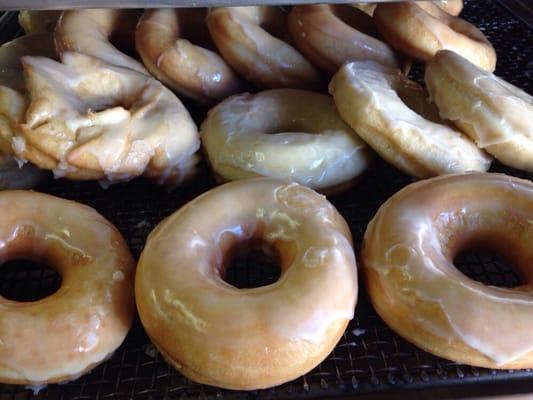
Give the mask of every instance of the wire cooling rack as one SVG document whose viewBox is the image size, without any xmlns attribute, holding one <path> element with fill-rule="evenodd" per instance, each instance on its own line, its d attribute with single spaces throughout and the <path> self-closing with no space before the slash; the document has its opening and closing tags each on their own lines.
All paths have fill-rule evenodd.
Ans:
<svg viewBox="0 0 533 400">
<path fill-rule="evenodd" d="M 308 374 L 289 383 L 267 390 L 248 392 L 234 392 L 196 384 L 186 379 L 166 363 L 150 343 L 137 319 L 124 343 L 109 360 L 78 380 L 62 385 L 51 385 L 41 390 L 35 397 L 32 391 L 19 386 L 0 385 L 0 399 L 71 399 L 78 400 L 101 399 L 253 399 L 328 398 L 350 396 L 361 398 L 407 398 L 415 395 L 419 398 L 454 397 L 464 395 L 533 391 L 533 370 L 496 371 L 457 364 L 425 353 L 397 336 L 383 323 L 370 306 L 365 290 L 361 287 L 355 316 L 339 343 L 326 360 Z M 169 193 L 160 187 L 142 180 L 116 185 L 104 191 L 97 183 L 52 180 L 40 186 L 37 190 L 90 205 L 115 224 L 125 237 L 135 256 L 139 255 L 148 234 L 158 222 L 188 201 L 216 184 L 205 164 L 198 179 L 188 186 Z M 533 88 L 533 33 L 494 1 L 471 1 L 466 4 L 463 17 L 479 26 L 495 46 L 499 59 L 496 73 L 512 83 L 531 93 Z M 367 224 L 381 204 L 394 193 L 413 180 L 379 160 L 355 188 L 341 196 L 330 199 L 350 224 L 357 252 Z M 31 263 L 10 262 L 0 268 L 0 293 L 6 297 L 27 300 L 53 292 L 60 279 L 54 271 Z M 503 286 L 516 286 L 521 279 L 495 257 L 470 252 L 456 259 L 456 264 L 466 275 L 485 283 Z M 230 272 L 230 280 L 237 286 L 248 286 L 273 279 L 275 272 L 267 267 L 250 271 L 238 264 Z M 1 39 L 8 40 L 18 32 L 15 15 L 4 14 L 0 19 Z M 495 164 L 492 170 L 529 179 L 533 176 Z M 204 116 L 200 110 L 198 121 Z"/>
</svg>

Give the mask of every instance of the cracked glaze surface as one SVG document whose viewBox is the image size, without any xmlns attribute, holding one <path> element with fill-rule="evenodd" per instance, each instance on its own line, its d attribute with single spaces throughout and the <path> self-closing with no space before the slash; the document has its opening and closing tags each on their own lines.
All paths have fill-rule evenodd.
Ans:
<svg viewBox="0 0 533 400">
<path fill-rule="evenodd" d="M 150 235 L 138 265 L 136 281 L 136 298 L 143 325 L 154 342 L 183 373 L 194 371 L 196 380 L 224 387 L 263 387 L 282 382 L 305 373 L 329 353 L 353 315 L 357 294 L 356 266 L 348 227 L 340 215 L 324 197 L 298 184 L 289 184 L 279 180 L 261 178 L 229 183 L 203 194 L 164 220 Z M 223 281 L 226 256 L 233 246 L 253 238 L 262 239 L 275 248 L 279 254 L 282 273 L 280 279 L 271 285 L 250 289 L 238 289 Z"/>
<path fill-rule="evenodd" d="M 362 261 L 369 274 L 368 282 L 371 299 L 382 318 L 400 334 L 424 349 L 453 360 L 479 366 L 503 368 L 531 367 L 531 353 L 533 349 L 533 295 L 531 263 L 533 259 L 533 249 L 530 244 L 533 237 L 533 182 L 500 174 L 472 173 L 439 177 L 409 185 L 393 196 L 383 205 L 367 228 L 362 251 Z M 502 254 L 516 266 L 526 284 L 511 289 L 484 285 L 465 276 L 453 266 L 453 258 L 463 250 L 479 247 L 493 249 Z"/>
<path fill-rule="evenodd" d="M 20 258 L 29 258 L 55 267 L 63 279 L 59 290 L 48 297 L 33 302 L 17 302 L 0 297 L 0 381 L 33 385 L 74 379 L 105 359 L 122 343 L 132 322 L 134 308 L 133 293 L 134 261 L 121 235 L 111 224 L 92 209 L 77 203 L 38 193 L 22 191 L 5 191 L 0 194 L 0 206 L 3 211 L 2 223 L 0 227 L 0 262 Z"/>
</svg>

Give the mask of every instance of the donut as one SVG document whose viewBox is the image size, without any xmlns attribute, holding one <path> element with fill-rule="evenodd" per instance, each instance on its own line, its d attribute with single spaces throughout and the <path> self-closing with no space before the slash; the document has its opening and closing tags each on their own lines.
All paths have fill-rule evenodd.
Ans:
<svg viewBox="0 0 533 400">
<path fill-rule="evenodd" d="M 416 83 L 408 79 L 398 70 L 369 61 L 346 63 L 333 78 L 329 88 L 341 117 L 356 131 L 358 135 L 384 159 L 405 173 L 421 179 L 437 175 L 469 171 L 486 171 L 490 165 L 490 158 L 467 137 L 439 117 L 437 109 L 425 100 L 428 96 L 426 91 Z"/>
<path fill-rule="evenodd" d="M 215 173 L 220 181 L 228 181 L 260 176 L 264 176 L 295 181 L 306 186 L 328 193 L 344 191 L 367 169 L 372 157 L 371 150 L 340 117 L 330 96 L 297 89 L 274 89 L 253 95 L 248 93 L 232 96 L 210 110 L 200 129 L 200 134 L 204 150 Z"/>
<path fill-rule="evenodd" d="M 62 11 L 54 10 L 45 11 L 27 10 L 20 10 L 18 16 L 19 23 L 24 30 L 26 34 L 39 33 L 49 33 L 53 32 L 56 24 L 60 16 Z"/>
<path fill-rule="evenodd" d="M 393 51 L 388 45 L 373 36 L 377 35 L 372 19 L 362 11 L 343 5 L 303 5 L 293 7 L 288 18 L 288 28 L 295 45 L 314 65 L 333 75 L 346 61 L 365 60 L 372 60 L 391 67 L 400 67 L 400 61 Z"/>
<path fill-rule="evenodd" d="M 503 163 L 512 167 L 533 172 L 533 97 L 509 83 L 477 67 L 462 56 L 450 51 L 442 50 L 427 64 L 425 78 L 429 94 L 438 107 L 442 116 L 450 120 L 475 141 L 478 146 L 484 149 Z"/>
<path fill-rule="evenodd" d="M 494 71 L 496 63 L 496 54 L 491 44 L 479 29 L 464 20 L 449 14 L 433 3 L 424 1 L 420 2 L 407 2 L 379 3 L 373 15 L 376 26 L 387 42 L 399 51 L 421 61 L 429 61 L 439 50 L 446 49 L 452 50 L 462 55 L 481 68 L 490 71 Z"/>
<path fill-rule="evenodd" d="M 533 363 L 533 293 L 530 286 L 533 249 L 530 242 L 533 235 L 533 182 L 501 174 L 471 173 L 438 177 L 409 185 L 384 203 L 365 232 L 361 255 L 366 286 L 373 306 L 384 321 L 401 336 L 426 351 L 453 361 L 486 368 L 531 368 Z M 504 288 L 484 285 L 465 276 L 454 267 L 453 258 L 464 250 L 481 247 L 495 250 L 512 262 L 526 282 L 522 287 Z"/>
<path fill-rule="evenodd" d="M 287 15 L 281 8 L 275 7 L 259 6 L 257 7 L 227 7 L 214 9 L 208 14 L 207 23 L 214 42 L 224 59 L 238 72 L 255 85 L 264 88 L 273 88 L 288 87 L 306 89 L 319 86 L 321 81 L 320 75 L 310 63 L 295 49 L 285 41 L 289 38 L 286 25 Z"/>
<path fill-rule="evenodd" d="M 126 47 L 130 46 L 133 51 L 135 28 L 140 15 L 136 10 L 116 9 L 77 9 L 63 12 L 57 24 L 54 35 L 56 48 L 60 55 L 68 51 L 81 53 L 99 58 L 110 64 L 132 69 L 145 74 L 149 74 L 141 63 L 117 49 L 108 39 L 112 37 Z"/>
<path fill-rule="evenodd" d="M 146 11 L 137 26 L 135 37 L 137 50 L 147 69 L 158 79 L 173 90 L 202 103 L 207 103 L 223 99 L 242 90 L 242 85 L 239 78 L 218 54 L 205 48 L 193 44 L 188 40 L 181 37 L 184 33 L 183 21 L 191 18 L 191 14 L 198 13 L 204 17 L 204 10 L 154 9 Z M 193 28 L 198 31 L 205 24 L 203 18 Z"/>
<path fill-rule="evenodd" d="M 2 260 L 22 258 L 42 262 L 54 267 L 62 277 L 61 285 L 57 292 L 38 301 L 18 302 L 0 297 L 0 335 L 2 342 L 0 349 L 0 383 L 35 385 L 72 380 L 87 372 L 109 357 L 123 341 L 131 325 L 134 313 L 133 281 L 135 264 L 124 240 L 116 228 L 93 209 L 75 202 L 31 191 L 0 191 L 0 206 L 3 211 L 0 232 L 2 243 L 0 254 Z"/>
<path fill-rule="evenodd" d="M 99 59 L 82 54 L 68 52 L 63 54 L 61 63 L 42 57 L 22 57 L 30 101 L 24 123 L 19 126 L 27 143 L 46 155 L 46 160 L 29 159 L 42 168 L 53 170 L 56 176 L 64 176 L 74 179 L 107 179 L 111 182 L 128 180 L 146 173 L 151 177 L 162 182 L 171 179 L 174 184 L 178 184 L 191 174 L 198 159 L 196 153 L 200 143 L 197 129 L 188 112 L 170 90 L 154 79 L 131 69 L 110 65 Z"/>
<path fill-rule="evenodd" d="M 169 363 L 185 376 L 197 382 L 230 389 L 247 390 L 270 387 L 293 379 L 311 370 L 331 352 L 353 316 L 357 295 L 357 272 L 349 228 L 343 218 L 324 197 L 303 186 L 270 178 L 259 178 L 228 183 L 204 193 L 167 218 L 151 232 L 138 263 L 135 282 L 135 296 L 141 321 L 151 340 Z M 231 250 L 254 239 L 263 241 L 277 253 L 282 271 L 280 280 L 270 285 L 256 288 L 239 289 L 223 281 Z"/>
</svg>

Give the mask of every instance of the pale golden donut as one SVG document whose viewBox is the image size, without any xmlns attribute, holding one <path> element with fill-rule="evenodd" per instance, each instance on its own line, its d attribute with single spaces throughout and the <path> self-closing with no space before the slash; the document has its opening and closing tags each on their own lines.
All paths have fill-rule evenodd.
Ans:
<svg viewBox="0 0 533 400">
<path fill-rule="evenodd" d="M 262 176 L 291 180 L 323 192 L 337 192 L 347 189 L 368 167 L 372 155 L 370 149 L 340 117 L 330 96 L 312 92 L 294 89 L 274 89 L 253 95 L 247 93 L 230 97 L 210 110 L 200 130 L 203 147 L 213 169 L 219 180 L 226 181 Z"/>
<path fill-rule="evenodd" d="M 478 146 L 484 149 L 505 164 L 520 169 L 533 172 L 533 97 L 505 81 L 477 67 L 461 56 L 450 51 L 441 51 L 427 64 L 425 78 L 429 94 L 438 107 L 442 116 L 449 119 L 474 140 Z"/>
<path fill-rule="evenodd" d="M 274 179 L 259 178 L 228 183 L 203 194 L 167 218 L 152 231 L 139 260 L 135 282 L 135 293 L 139 315 L 148 335 L 167 360 L 181 373 L 197 382 L 231 389 L 246 390 L 270 387 L 296 378 L 312 369 L 330 353 L 340 338 L 353 315 L 357 296 L 357 272 L 349 228 L 343 218 L 324 197 L 303 186 Z M 280 259 L 281 278 L 271 285 L 256 288 L 238 289 L 223 281 L 229 253 L 237 246 L 253 239 L 261 240 L 273 247 Z"/>
<path fill-rule="evenodd" d="M 400 51 L 418 60 L 427 61 L 433 57 L 437 51 L 444 49 L 452 50 L 462 55 L 478 66 L 489 71 L 494 71 L 496 63 L 496 54 L 491 44 L 479 29 L 466 21 L 447 13 L 431 2 L 423 1 L 419 2 L 404 2 L 382 3 L 377 6 L 373 16 L 376 25 L 385 39 L 394 47 Z"/>
<path fill-rule="evenodd" d="M 160 171 L 159 178 L 174 176 L 180 181 L 190 173 L 197 160 L 196 152 L 199 147 L 199 138 L 195 124 L 179 99 L 159 82 L 152 78 L 133 70 L 107 64 L 99 59 L 78 53 L 63 53 L 63 64 L 41 57 L 22 57 L 30 100 L 25 123 L 20 127 L 27 142 L 54 160 L 53 170 L 58 176 L 84 171 L 102 174 L 110 181 L 127 180 L 151 171 Z"/>
<path fill-rule="evenodd" d="M 57 22 L 62 12 L 57 10 L 49 11 L 21 10 L 18 15 L 18 19 L 19 23 L 24 30 L 26 34 L 50 32 L 50 33 L 54 31 Z"/>
<path fill-rule="evenodd" d="M 188 40 L 181 37 L 183 30 L 180 14 L 184 14 L 181 18 L 186 18 L 193 12 L 199 12 L 195 10 L 160 9 L 146 10 L 138 25 L 135 36 L 137 50 L 148 70 L 158 79 L 174 90 L 199 102 L 208 103 L 225 98 L 242 90 L 242 86 L 238 77 L 218 54 L 205 48 L 193 44 Z M 194 28 L 200 29 L 201 25 Z"/>
<path fill-rule="evenodd" d="M 343 5 L 305 5 L 293 7 L 289 14 L 288 23 L 289 32 L 295 44 L 302 53 L 319 68 L 333 75 L 346 61 L 367 60 L 372 60 L 385 65 L 399 68 L 401 64 L 394 52 L 388 45 L 373 36 L 377 35 L 372 19 L 362 11 Z"/>
<path fill-rule="evenodd" d="M 207 21 L 209 30 L 218 49 L 227 62 L 237 71 L 247 79 L 259 87 L 272 88 L 286 87 L 303 88 L 310 88 L 319 86 L 321 78 L 312 65 L 295 49 L 283 40 L 289 38 L 286 25 L 287 17 L 285 12 L 277 7 L 259 6 L 261 7 L 230 7 L 214 9 L 208 14 Z"/>
<path fill-rule="evenodd" d="M 440 177 L 415 183 L 406 187 L 389 199 L 380 209 L 369 225 L 365 234 L 361 256 L 368 293 L 376 311 L 391 328 L 403 337 L 426 351 L 457 362 L 488 368 L 533 368 L 533 272 L 532 268 L 533 250 L 531 243 L 533 236 L 533 182 L 504 175 L 473 173 Z M 453 260 L 459 252 L 480 247 L 497 250 L 515 265 L 526 284 L 512 289 L 484 285 L 465 276 L 454 267 Z"/>
<path fill-rule="evenodd" d="M 443 174 L 468 171 L 486 171 L 490 165 L 490 158 L 467 137 L 439 118 L 437 109 L 426 101 L 428 95 L 426 91 L 414 82 L 407 79 L 399 70 L 383 66 L 374 62 L 367 61 L 346 63 L 333 78 L 330 84 L 330 91 L 341 116 L 381 157 L 402 171 L 416 177 L 423 178 Z"/>
<path fill-rule="evenodd" d="M 60 55 L 67 51 L 77 52 L 99 58 L 110 64 L 132 69 L 145 74 L 149 74 L 141 63 L 120 51 L 109 42 L 110 35 L 122 41 L 125 46 L 130 46 L 134 50 L 134 35 L 136 24 L 140 15 L 137 11 L 121 9 L 84 9 L 63 12 L 57 24 L 54 35 L 56 48 Z"/>
<path fill-rule="evenodd" d="M 31 302 L 17 302 L 0 297 L 0 382 L 33 385 L 72 380 L 87 372 L 112 354 L 123 341 L 131 325 L 134 313 L 133 281 L 135 264 L 124 240 L 116 228 L 93 209 L 78 203 L 31 191 L 5 191 L 0 193 L 0 207 L 2 211 L 2 222 L 0 226 L 0 256 L 3 260 L 23 258 L 43 262 L 56 268 L 63 280 L 57 292 L 40 300 Z"/>
</svg>

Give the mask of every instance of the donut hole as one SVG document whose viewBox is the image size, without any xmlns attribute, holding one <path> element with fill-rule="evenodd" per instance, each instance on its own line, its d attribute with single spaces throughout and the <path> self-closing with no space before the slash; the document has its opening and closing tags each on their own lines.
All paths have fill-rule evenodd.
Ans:
<svg viewBox="0 0 533 400">
<path fill-rule="evenodd" d="M 281 275 L 281 259 L 277 249 L 269 243 L 263 240 L 257 239 L 253 239 L 248 241 L 237 243 L 227 252 L 223 265 L 220 272 L 223 280 L 227 283 L 239 289 L 250 288 L 255 288 L 269 285 L 278 281 Z"/>
<path fill-rule="evenodd" d="M 403 76 L 394 89 L 400 99 L 408 108 L 429 121 L 440 124 L 446 123 L 440 116 L 438 108 L 434 104 L 429 101 L 429 96 L 426 90 L 415 82 L 410 80 L 404 79 Z"/>
<path fill-rule="evenodd" d="M 453 258 L 453 262 L 456 268 L 470 279 L 477 281 L 486 285 L 510 288 L 524 285 L 524 281 L 511 261 L 506 257 L 493 249 L 479 248 L 468 248 L 463 250 Z"/>
<path fill-rule="evenodd" d="M 381 38 L 381 37 L 373 21 L 372 17 L 361 10 L 347 5 L 342 5 L 332 4 L 330 7 L 331 12 L 340 20 L 347 25 L 366 35 L 376 38 Z"/>
<path fill-rule="evenodd" d="M 48 265 L 43 263 L 25 259 L 13 259 L 0 264 L 0 296 L 12 301 L 23 302 L 30 302 L 39 300 L 48 297 L 57 291 L 61 284 L 61 276 L 56 270 Z"/>
</svg>

